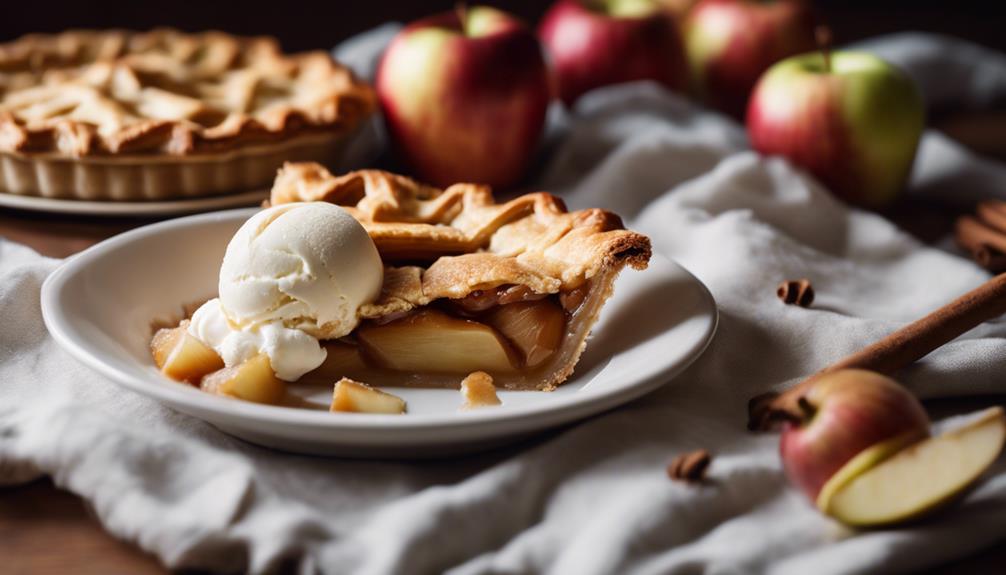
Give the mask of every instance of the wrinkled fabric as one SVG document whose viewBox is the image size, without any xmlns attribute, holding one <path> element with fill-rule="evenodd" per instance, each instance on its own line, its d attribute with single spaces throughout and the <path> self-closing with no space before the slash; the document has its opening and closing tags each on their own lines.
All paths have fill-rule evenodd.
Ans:
<svg viewBox="0 0 1006 575">
<path fill-rule="evenodd" d="M 961 557 L 1001 540 L 1006 531 L 1006 465 L 1002 464 L 960 505 L 934 522 L 857 534 L 819 515 L 782 477 L 775 436 L 746 433 L 746 402 L 751 395 L 783 387 L 984 282 L 990 276 L 956 252 L 925 246 L 880 216 L 848 207 L 783 160 L 762 158 L 748 150 L 741 126 L 651 85 L 637 84 L 600 90 L 585 97 L 571 113 L 553 109 L 550 138 L 534 185 L 560 193 L 572 207 L 601 206 L 620 213 L 629 225 L 651 236 L 656 251 L 677 260 L 709 287 L 720 308 L 719 330 L 709 349 L 690 369 L 662 388 L 620 408 L 495 452 L 435 461 L 367 461 L 297 456 L 252 446 L 113 384 L 83 367 L 58 348 L 43 326 L 39 306 L 40 283 L 59 263 L 6 240 L 0 247 L 0 483 L 15 484 L 46 475 L 86 499 L 108 531 L 155 554 L 170 567 L 267 572 L 282 568 L 307 573 L 793 573 L 890 573 L 911 571 Z M 911 34 L 868 44 L 910 70 L 934 101 L 984 105 L 1006 90 L 1004 58 L 960 42 Z M 905 384 L 923 398 L 1005 393 L 1006 326 L 995 320 L 945 346 L 900 375 Z M 973 155 L 936 132 L 925 134 L 909 192 L 952 204 L 1006 190 L 1005 166 Z M 706 486 L 688 486 L 668 481 L 663 467 L 675 454 L 702 446 L 716 454 Z M 367 76 L 393 26 L 344 45 L 338 54 Z M 810 277 L 818 293 L 813 308 L 783 306 L 774 293 L 780 280 Z M 958 70 L 967 57 L 988 68 L 981 78 L 955 83 L 956 94 L 926 71 Z"/>
</svg>

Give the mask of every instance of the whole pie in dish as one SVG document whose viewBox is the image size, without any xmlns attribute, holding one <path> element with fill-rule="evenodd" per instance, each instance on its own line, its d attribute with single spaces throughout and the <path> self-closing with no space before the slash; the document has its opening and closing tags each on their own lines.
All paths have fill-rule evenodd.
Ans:
<svg viewBox="0 0 1006 575">
<path fill-rule="evenodd" d="M 223 193 L 268 186 L 285 160 L 335 161 L 352 135 L 375 108 L 373 90 L 324 52 L 284 55 L 271 37 L 241 38 L 218 32 L 188 34 L 166 28 L 148 32 L 110 31 L 71 31 L 55 35 L 30 35 L 0 46 L 0 192 L 93 200 L 159 200 Z"/>
<path fill-rule="evenodd" d="M 314 162 L 286 164 L 276 178 L 268 208 L 246 221 L 229 245 L 220 271 L 219 298 L 208 301 L 178 327 L 161 329 L 152 343 L 156 362 L 169 376 L 196 384 L 208 391 L 271 403 L 282 395 L 279 381 L 332 384 L 344 378 L 372 386 L 459 387 L 467 375 L 480 371 L 479 379 L 510 390 L 553 390 L 571 375 L 617 276 L 627 266 L 644 270 L 652 253 L 648 237 L 624 228 L 617 215 L 599 208 L 568 212 L 560 198 L 541 191 L 496 204 L 489 187 L 459 183 L 442 191 L 387 172 L 370 170 L 335 176 Z M 254 362 L 273 390 L 262 397 L 240 392 L 234 374 Z M 218 383 L 231 380 L 229 392 Z"/>
</svg>

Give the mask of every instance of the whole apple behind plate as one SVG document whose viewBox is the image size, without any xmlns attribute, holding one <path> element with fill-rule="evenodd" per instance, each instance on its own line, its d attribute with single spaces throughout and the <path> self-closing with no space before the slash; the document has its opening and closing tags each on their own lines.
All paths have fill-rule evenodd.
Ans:
<svg viewBox="0 0 1006 575">
<path fill-rule="evenodd" d="M 923 101 L 912 80 L 896 67 L 869 53 L 854 51 L 829 52 L 826 34 L 822 34 L 822 50 L 789 58 L 774 65 L 760 79 L 750 100 L 747 115 L 747 129 L 752 147 L 763 154 L 784 156 L 795 164 L 808 170 L 834 193 L 849 202 L 872 208 L 886 207 L 897 198 L 906 183 L 924 125 Z"/>
<path fill-rule="evenodd" d="M 420 179 L 442 187 L 458 182 L 478 182 L 501 188 L 511 185 L 522 177 L 540 138 L 552 92 L 541 46 L 533 33 L 519 19 L 494 8 L 475 6 L 433 16 L 410 24 L 395 37 L 381 60 L 376 79 L 377 92 L 395 152 Z"/>
<path fill-rule="evenodd" d="M 653 80 L 672 90 L 683 90 L 687 84 L 687 66 L 683 47 L 673 11 L 656 0 L 559 0 L 547 12 L 539 28 L 539 35 L 550 55 L 560 98 L 570 106 L 584 93 L 598 87 L 640 80 Z"/>
<path fill-rule="evenodd" d="M 703 0 L 692 9 L 685 22 L 683 30 L 686 50 L 691 70 L 693 89 L 704 102 L 739 119 L 743 119 L 750 94 L 762 73 L 775 63 L 787 57 L 812 50 L 814 46 L 814 18 L 810 5 L 802 0 Z"/>
</svg>

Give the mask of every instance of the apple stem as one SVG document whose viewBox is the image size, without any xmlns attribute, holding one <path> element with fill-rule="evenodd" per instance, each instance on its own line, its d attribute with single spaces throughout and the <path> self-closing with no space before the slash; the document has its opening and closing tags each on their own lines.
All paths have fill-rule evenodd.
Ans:
<svg viewBox="0 0 1006 575">
<path fill-rule="evenodd" d="M 816 408 L 809 402 L 805 396 L 800 396 L 797 400 L 797 404 L 801 412 L 804 419 L 808 420 L 812 418 L 816 412 Z"/>
<path fill-rule="evenodd" d="M 455 5 L 455 12 L 457 15 L 461 28 L 463 34 L 467 35 L 467 2 L 457 2 Z"/>
<path fill-rule="evenodd" d="M 832 34 L 829 26 L 818 26 L 815 30 L 815 37 L 819 50 L 821 51 L 824 63 L 824 72 L 830 74 L 832 71 L 831 59 L 832 39 Z"/>
</svg>

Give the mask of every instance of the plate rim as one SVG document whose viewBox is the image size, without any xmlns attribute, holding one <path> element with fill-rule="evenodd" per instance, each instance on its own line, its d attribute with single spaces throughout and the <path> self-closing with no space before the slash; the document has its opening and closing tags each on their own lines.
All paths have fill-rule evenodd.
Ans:
<svg viewBox="0 0 1006 575">
<path fill-rule="evenodd" d="M 182 214 L 211 210 L 218 210 L 250 205 L 268 198 L 269 190 L 264 188 L 224 194 L 193 198 L 182 198 L 170 200 L 146 201 L 103 201 L 53 198 L 4 192 L 0 192 L 0 207 L 43 213 L 116 217 L 121 216 L 152 216 Z"/>
<path fill-rule="evenodd" d="M 242 208 L 198 214 L 150 224 L 113 236 L 68 258 L 46 277 L 41 288 L 41 311 L 46 328 L 57 344 L 79 362 L 124 388 L 155 400 L 169 407 L 216 425 L 205 413 L 221 419 L 239 419 L 242 424 L 250 420 L 277 425 L 351 432 L 365 431 L 395 433 L 405 430 L 453 430 L 475 426 L 503 425 L 546 419 L 539 427 L 573 420 L 583 416 L 602 412 L 635 399 L 665 384 L 685 370 L 704 353 L 713 340 L 719 324 L 719 311 L 714 298 L 705 285 L 685 268 L 658 253 L 652 254 L 686 275 L 699 290 L 705 314 L 709 320 L 701 337 L 691 344 L 681 360 L 669 364 L 626 389 L 618 388 L 594 392 L 587 396 L 570 395 L 543 403 L 518 406 L 505 410 L 476 410 L 446 414 L 410 414 L 406 416 L 377 414 L 339 414 L 281 406 L 263 405 L 214 396 L 191 387 L 159 385 L 145 377 L 137 377 L 102 360 L 72 335 L 71 319 L 62 312 L 57 300 L 70 279 L 83 270 L 91 259 L 142 237 L 162 233 L 167 229 L 249 216 L 258 208 Z"/>
</svg>

